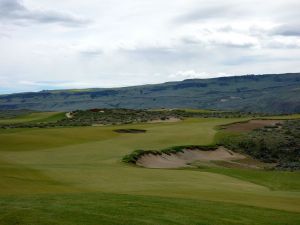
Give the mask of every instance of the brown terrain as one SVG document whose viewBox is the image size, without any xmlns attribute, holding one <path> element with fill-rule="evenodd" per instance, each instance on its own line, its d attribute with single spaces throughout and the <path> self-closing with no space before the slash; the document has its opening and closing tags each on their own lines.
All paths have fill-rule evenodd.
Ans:
<svg viewBox="0 0 300 225">
<path fill-rule="evenodd" d="M 241 132 L 250 131 L 255 129 L 262 128 L 266 126 L 273 126 L 279 123 L 281 123 L 284 121 L 280 120 L 249 120 L 251 121 L 237 123 L 231 124 L 226 126 L 225 129 L 228 131 L 232 131 Z"/>
</svg>

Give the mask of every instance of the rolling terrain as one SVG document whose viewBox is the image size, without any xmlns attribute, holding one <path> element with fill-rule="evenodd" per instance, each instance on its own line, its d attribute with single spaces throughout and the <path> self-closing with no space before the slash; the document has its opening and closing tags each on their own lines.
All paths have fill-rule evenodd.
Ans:
<svg viewBox="0 0 300 225">
<path fill-rule="evenodd" d="M 119 88 L 70 90 L 43 91 L 39 92 L 21 93 L 0 96 L 0 109 L 4 110 L 11 109 L 27 109 L 45 111 L 71 111 L 79 109 L 100 108 L 132 108 L 136 109 L 153 108 L 191 108 L 212 109 L 236 111 L 262 112 L 275 114 L 290 113 L 300 113 L 300 73 L 292 74 L 254 75 L 227 77 L 208 79 L 191 79 L 178 82 L 171 82 L 160 84 Z"/>
<path fill-rule="evenodd" d="M 215 143 L 217 135 L 220 131 L 216 127 L 223 125 L 246 120 L 250 118 L 192 118 L 170 123 L 142 123 L 96 127 L 24 128 L 0 129 L 0 224 L 8 225 L 15 224 L 176 224 L 197 224 L 214 225 L 239 224 L 250 225 L 275 224 L 296 225 L 300 223 L 300 172 L 258 170 L 221 167 L 210 167 L 167 169 L 153 169 L 143 168 L 122 162 L 122 157 L 136 149 L 160 149 L 182 145 L 209 145 Z M 147 132 L 135 133 L 114 132 L 120 130 L 143 130 Z M 300 118 L 295 114 L 292 118 Z M 41 115 L 35 115 L 38 119 Z M 54 115 L 48 115 L 50 119 Z M 290 117 L 279 117 L 282 119 Z"/>
</svg>

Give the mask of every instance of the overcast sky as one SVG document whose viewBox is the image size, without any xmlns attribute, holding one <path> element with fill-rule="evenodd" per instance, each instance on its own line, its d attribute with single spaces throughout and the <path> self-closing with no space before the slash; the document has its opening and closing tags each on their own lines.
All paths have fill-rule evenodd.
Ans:
<svg viewBox="0 0 300 225">
<path fill-rule="evenodd" d="M 0 0 L 0 93 L 7 93 L 48 89 L 99 87 L 113 87 L 162 82 L 176 80 L 245 74 L 300 72 L 300 0 L 294 0 L 159 0 L 28 0 Z"/>
</svg>

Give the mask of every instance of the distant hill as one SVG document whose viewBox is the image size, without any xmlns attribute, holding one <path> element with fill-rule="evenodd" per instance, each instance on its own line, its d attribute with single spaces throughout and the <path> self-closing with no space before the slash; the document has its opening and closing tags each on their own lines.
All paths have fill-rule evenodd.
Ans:
<svg viewBox="0 0 300 225">
<path fill-rule="evenodd" d="M 21 93 L 6 95 L 0 95 L 0 110 L 15 109 L 24 109 L 48 111 L 66 111 L 79 109 L 98 108 L 197 108 L 205 109 L 234 110 L 257 112 L 276 113 L 300 113 L 300 73 L 289 74 L 251 75 L 226 77 L 207 79 L 192 79 L 176 82 L 169 82 L 161 84 L 136 86 L 120 88 L 100 88 L 76 90 L 62 90 Z"/>
</svg>

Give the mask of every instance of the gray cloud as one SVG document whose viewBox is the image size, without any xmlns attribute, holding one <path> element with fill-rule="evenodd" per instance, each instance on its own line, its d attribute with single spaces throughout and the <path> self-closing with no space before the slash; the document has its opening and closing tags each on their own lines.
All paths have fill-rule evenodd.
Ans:
<svg viewBox="0 0 300 225">
<path fill-rule="evenodd" d="M 270 41 L 264 44 L 265 46 L 265 47 L 273 49 L 293 49 L 295 50 L 300 48 L 300 42 L 295 41 L 293 42 L 284 42 L 276 41 L 272 40 L 274 41 Z"/>
<path fill-rule="evenodd" d="M 43 11 L 41 10 L 37 10 L 29 9 L 23 4 L 22 0 L 0 0 L 0 20 L 10 22 L 26 24 L 31 22 L 38 23 L 54 23 L 61 24 L 67 26 L 78 26 L 86 24 L 90 21 L 68 13 L 48 10 Z"/>
<path fill-rule="evenodd" d="M 179 16 L 173 21 L 176 23 L 187 23 L 195 21 L 206 20 L 214 19 L 231 18 L 242 18 L 245 12 L 243 8 L 236 4 L 232 4 L 228 3 L 227 4 L 219 5 L 212 4 L 212 5 L 203 5 L 199 8 L 185 14 Z"/>
<path fill-rule="evenodd" d="M 218 31 L 223 32 L 230 32 L 234 30 L 232 27 L 233 26 L 228 25 L 227 26 L 223 26 L 217 29 Z"/>
<path fill-rule="evenodd" d="M 232 20 L 257 19 L 270 21 L 283 22 L 287 23 L 293 21 L 300 16 L 300 12 L 299 10 L 300 4 L 298 0 L 282 0 L 272 1 L 272 4 L 268 4 L 268 1 L 262 4 L 260 0 L 246 0 L 240 1 L 234 0 L 218 1 L 213 0 L 209 1 L 202 1 L 198 6 L 193 9 L 182 14 L 177 16 L 173 21 L 176 24 L 183 24 L 200 21 L 210 21 L 212 20 L 220 22 L 221 21 Z"/>
<path fill-rule="evenodd" d="M 271 56 L 263 54 L 255 54 L 251 55 L 235 55 L 229 58 L 221 60 L 224 65 L 229 65 L 233 66 L 245 64 L 262 64 L 270 62 L 272 63 L 276 63 L 286 61 L 297 60 L 295 59 L 291 59 L 291 57 L 285 56 Z"/>
<path fill-rule="evenodd" d="M 286 36 L 300 36 L 300 23 L 298 24 L 285 24 L 277 27 L 272 30 L 271 34 Z"/>
<path fill-rule="evenodd" d="M 87 86 L 91 86 L 94 84 L 91 82 L 76 82 L 69 80 L 62 80 L 58 82 L 59 81 L 30 81 L 24 80 L 17 83 L 30 86 L 38 86 L 46 88 L 66 87 Z"/>
<path fill-rule="evenodd" d="M 100 49 L 86 49 L 88 50 L 84 50 L 80 51 L 80 53 L 82 56 L 91 57 L 95 57 L 99 56 L 103 54 L 103 51 Z"/>
<path fill-rule="evenodd" d="M 227 41 L 229 40 L 221 40 L 223 39 L 217 40 L 205 40 L 207 41 L 200 40 L 196 38 L 190 37 L 183 37 L 181 40 L 183 44 L 192 45 L 196 45 L 204 47 L 216 47 L 235 48 L 248 48 L 255 47 L 256 45 L 256 43 L 244 41 L 242 42 L 243 41 L 236 42 L 233 40 Z"/>
<path fill-rule="evenodd" d="M 122 53 L 138 59 L 142 59 L 152 61 L 159 61 L 157 62 L 166 61 L 170 61 L 187 60 L 194 57 L 196 55 L 191 51 L 187 49 L 181 49 L 180 46 L 172 47 L 163 47 L 165 46 L 157 47 L 153 47 L 149 46 L 151 47 L 139 47 L 132 49 L 125 49 L 123 48 L 118 50 Z"/>
<path fill-rule="evenodd" d="M 225 42 L 222 43 L 218 42 L 215 41 L 215 42 L 210 43 L 213 45 L 217 45 L 226 47 L 231 48 L 250 48 L 256 46 L 254 43 L 247 42 L 243 43 Z"/>
</svg>

